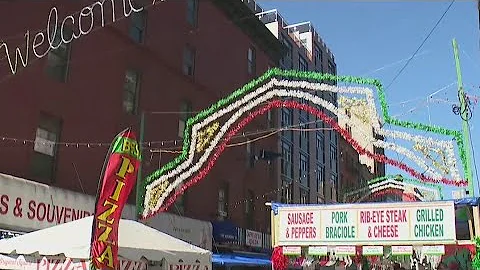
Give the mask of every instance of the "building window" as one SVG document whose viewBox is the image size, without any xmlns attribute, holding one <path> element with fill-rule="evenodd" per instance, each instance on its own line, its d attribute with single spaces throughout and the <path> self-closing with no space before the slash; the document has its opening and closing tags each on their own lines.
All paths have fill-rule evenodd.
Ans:
<svg viewBox="0 0 480 270">
<path fill-rule="evenodd" d="M 247 159 L 247 167 L 252 168 L 254 167 L 255 163 L 256 156 L 255 153 L 256 153 L 255 142 L 248 141 L 246 145 Z"/>
<path fill-rule="evenodd" d="M 187 21 L 191 26 L 196 27 L 198 22 L 198 0 L 187 0 Z"/>
<path fill-rule="evenodd" d="M 146 28 L 147 19 L 146 16 L 146 12 L 147 11 L 143 10 L 140 12 L 133 12 L 131 15 L 131 22 L 129 31 L 131 39 L 137 43 L 143 43 L 145 38 Z"/>
<path fill-rule="evenodd" d="M 330 61 L 328 61 L 328 73 L 334 75 L 336 75 L 336 72 L 334 64 Z"/>
<path fill-rule="evenodd" d="M 303 153 L 300 153 L 299 163 L 299 175 L 300 183 L 302 186 L 309 187 L 309 159 L 307 155 Z"/>
<path fill-rule="evenodd" d="M 281 170 L 282 174 L 290 179 L 293 179 L 293 146 L 289 143 L 282 140 L 282 155 Z"/>
<path fill-rule="evenodd" d="M 218 219 L 220 220 L 224 220 L 228 218 L 228 184 L 225 184 L 224 186 L 218 189 Z"/>
<path fill-rule="evenodd" d="M 300 110 L 299 113 L 300 117 L 304 118 L 307 122 L 309 119 L 309 113 L 305 110 Z M 301 104 L 309 105 L 309 100 L 303 98 L 299 100 Z"/>
<path fill-rule="evenodd" d="M 53 183 L 55 180 L 55 175 L 57 151 L 57 144 L 59 140 L 62 128 L 62 121 L 58 118 L 47 115 L 42 113 L 40 116 L 39 123 L 36 131 L 36 135 L 34 144 L 32 160 L 32 175 L 40 180 Z"/>
<path fill-rule="evenodd" d="M 321 164 L 317 164 L 316 172 L 316 176 L 317 192 L 323 194 L 324 190 L 325 176 L 325 169 L 323 165 Z"/>
<path fill-rule="evenodd" d="M 337 201 L 337 192 L 338 182 L 338 178 L 336 174 L 331 174 L 331 192 L 330 192 L 332 202 L 333 201 Z"/>
<path fill-rule="evenodd" d="M 293 182 L 292 184 L 291 180 L 287 180 L 282 177 L 282 186 L 281 191 L 282 189 L 281 202 L 284 203 L 293 203 Z"/>
<path fill-rule="evenodd" d="M 288 129 L 292 128 L 293 122 L 293 110 L 288 108 L 282 108 L 281 111 L 281 127 L 287 129 Z M 293 141 L 293 131 L 291 130 L 283 130 L 282 133 L 283 136 L 291 141 Z"/>
<path fill-rule="evenodd" d="M 309 126 L 307 120 L 303 119 L 304 118 L 299 118 L 299 126 L 301 130 L 299 133 L 299 144 L 300 148 L 308 152 L 309 150 L 309 130 L 308 132 Z"/>
<path fill-rule="evenodd" d="M 309 190 L 304 188 L 300 188 L 300 204 L 308 204 L 310 203 L 309 196 Z"/>
<path fill-rule="evenodd" d="M 247 54 L 248 64 L 248 74 L 253 75 L 257 74 L 256 73 L 256 53 L 255 48 L 251 47 L 248 50 L 248 56 Z"/>
<path fill-rule="evenodd" d="M 338 169 L 337 166 L 338 162 L 337 157 L 337 147 L 335 145 L 331 144 L 330 147 L 330 168 L 334 173 L 338 173 Z"/>
<path fill-rule="evenodd" d="M 325 139 L 323 133 L 319 132 L 316 132 L 316 156 L 317 162 L 319 162 L 322 164 L 326 163 L 325 162 Z"/>
<path fill-rule="evenodd" d="M 185 75 L 194 77 L 195 67 L 195 56 L 196 54 L 195 49 L 190 46 L 187 45 L 184 50 L 183 65 L 183 71 Z"/>
<path fill-rule="evenodd" d="M 48 54 L 47 65 L 46 70 L 48 75 L 55 80 L 59 82 L 66 82 L 68 77 L 69 67 L 71 48 L 71 42 L 67 44 L 62 42 L 61 33 L 60 29 L 57 29 L 55 37 L 52 45 L 55 47 L 60 46 L 55 49 L 51 49 Z M 65 35 L 66 35 L 65 39 L 69 39 L 73 33 L 69 27 L 64 27 Z"/>
<path fill-rule="evenodd" d="M 299 56 L 299 71 L 308 71 L 308 64 L 306 60 L 300 55 Z"/>
<path fill-rule="evenodd" d="M 191 102 L 187 100 L 183 100 L 180 105 L 179 124 L 178 131 L 178 135 L 181 139 L 182 138 L 184 137 L 184 133 L 187 120 L 192 116 L 192 104 Z"/>
<path fill-rule="evenodd" d="M 319 67 L 321 72 L 322 71 L 323 59 L 322 50 L 317 46 L 314 47 L 315 61 L 315 65 L 318 69 Z"/>
<path fill-rule="evenodd" d="M 140 83 L 140 76 L 139 72 L 130 69 L 126 71 L 125 76 L 124 89 L 123 108 L 126 113 L 132 114 L 136 114 L 138 105 L 138 99 Z"/>
<path fill-rule="evenodd" d="M 282 59 L 283 65 L 285 69 L 292 69 L 293 67 L 293 49 L 292 44 L 285 38 L 287 37 L 282 37 L 283 44 L 284 44 L 287 49 L 284 58 Z"/>
<path fill-rule="evenodd" d="M 352 130 L 350 125 L 346 124 L 346 130 L 349 135 L 352 135 Z"/>
</svg>

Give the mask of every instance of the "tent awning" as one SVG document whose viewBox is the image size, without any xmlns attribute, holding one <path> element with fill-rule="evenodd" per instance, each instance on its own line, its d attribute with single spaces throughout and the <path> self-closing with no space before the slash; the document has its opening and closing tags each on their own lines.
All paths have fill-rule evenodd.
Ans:
<svg viewBox="0 0 480 270">
<path fill-rule="evenodd" d="M 271 266 L 271 260 L 266 256 L 261 255 L 257 256 L 249 255 L 241 255 L 233 253 L 229 253 L 225 254 L 213 254 L 212 259 L 212 263 L 217 265 L 240 266 Z"/>
<path fill-rule="evenodd" d="M 37 254 L 43 256 L 60 256 L 75 259 L 89 259 L 90 255 L 90 245 L 93 216 L 85 218 L 30 233 L 7 239 L 0 240 L 0 254 L 13 255 L 28 255 Z M 160 261 L 165 259 L 168 263 L 181 259 L 186 262 L 192 262 L 199 261 L 203 264 L 211 264 L 211 252 L 195 246 L 140 223 L 135 221 L 121 219 L 119 226 L 119 237 L 118 241 L 119 249 L 118 255 L 131 261 L 138 261 L 144 258 L 150 261 Z"/>
</svg>

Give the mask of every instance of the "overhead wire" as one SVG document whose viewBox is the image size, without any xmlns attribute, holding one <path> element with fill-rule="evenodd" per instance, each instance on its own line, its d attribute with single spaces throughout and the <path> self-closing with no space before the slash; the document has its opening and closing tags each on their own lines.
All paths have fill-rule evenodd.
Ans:
<svg viewBox="0 0 480 270">
<path fill-rule="evenodd" d="M 455 0 L 452 0 L 446 9 L 430 31 L 417 48 L 412 55 L 399 71 L 397 73 L 389 84 L 385 88 L 387 91 L 390 87 L 403 72 L 408 66 L 412 60 L 417 54 L 436 29 L 444 18 L 455 2 Z"/>
</svg>

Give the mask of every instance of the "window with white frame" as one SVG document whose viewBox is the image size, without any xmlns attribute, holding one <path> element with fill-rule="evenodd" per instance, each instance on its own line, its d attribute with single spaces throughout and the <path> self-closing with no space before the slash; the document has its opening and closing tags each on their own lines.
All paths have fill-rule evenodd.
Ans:
<svg viewBox="0 0 480 270">
<path fill-rule="evenodd" d="M 293 67 L 293 49 L 292 44 L 288 41 L 286 37 L 282 36 L 282 41 L 285 46 L 287 49 L 284 57 L 281 61 L 285 69 L 292 69 Z"/>
<path fill-rule="evenodd" d="M 305 58 L 300 55 L 299 56 L 299 71 L 308 71 L 308 63 Z"/>
<path fill-rule="evenodd" d="M 198 21 L 198 7 L 199 1 L 197 0 L 187 0 L 187 21 L 191 26 L 196 27 L 197 27 Z"/>
<path fill-rule="evenodd" d="M 300 187 L 299 189 L 300 193 L 300 204 L 308 204 L 310 203 L 309 192 L 308 188 L 304 188 Z"/>
<path fill-rule="evenodd" d="M 146 14 L 147 14 L 145 10 L 143 10 L 139 12 L 133 12 L 130 17 L 131 19 L 130 27 L 129 31 L 131 39 L 137 43 L 143 43 L 145 39 L 146 29 L 147 19 Z"/>
<path fill-rule="evenodd" d="M 290 179 L 293 179 L 293 147 L 291 143 L 282 140 L 281 145 L 282 143 L 282 154 L 281 159 L 282 157 L 281 167 L 281 171 L 282 175 L 283 175 Z"/>
<path fill-rule="evenodd" d="M 183 71 L 185 75 L 193 77 L 195 72 L 195 58 L 196 54 L 195 50 L 192 46 L 188 45 L 184 47 L 183 67 Z"/>
<path fill-rule="evenodd" d="M 57 147 L 62 128 L 62 123 L 61 119 L 44 113 L 41 113 L 38 126 L 36 131 L 36 135 L 33 147 L 33 152 L 31 168 L 33 178 L 47 182 L 53 183 L 55 180 L 55 176 L 57 152 Z"/>
<path fill-rule="evenodd" d="M 330 168 L 334 173 L 338 173 L 338 167 L 337 152 L 337 148 L 335 145 L 331 144 L 330 147 Z"/>
<path fill-rule="evenodd" d="M 326 163 L 325 162 L 325 139 L 323 133 L 317 131 L 316 134 L 316 156 L 317 162 L 319 162 L 322 164 Z"/>
<path fill-rule="evenodd" d="M 316 176 L 317 192 L 322 194 L 324 195 L 325 174 L 325 166 L 324 168 L 323 164 L 317 164 L 316 172 Z"/>
<path fill-rule="evenodd" d="M 248 66 L 247 70 L 249 75 L 253 75 L 253 77 L 256 73 L 256 52 L 254 47 L 249 47 L 251 48 L 248 48 L 247 58 Z"/>
<path fill-rule="evenodd" d="M 126 113 L 132 114 L 136 114 L 137 112 L 138 100 L 140 84 L 140 72 L 130 69 L 128 69 L 125 74 L 124 91 L 123 108 Z"/>
<path fill-rule="evenodd" d="M 281 202 L 284 203 L 293 203 L 293 186 L 294 186 L 291 180 L 285 179 L 283 176 L 282 178 L 281 197 Z"/>
<path fill-rule="evenodd" d="M 322 70 L 323 62 L 323 58 L 322 51 L 316 44 L 314 48 L 315 65 L 318 69 L 319 66 L 320 70 L 321 72 Z"/>
<path fill-rule="evenodd" d="M 224 220 L 228 218 L 228 186 L 226 183 L 224 186 L 218 189 L 218 216 L 219 220 Z"/>
<path fill-rule="evenodd" d="M 289 130 L 287 129 L 291 129 L 293 125 L 293 110 L 288 108 L 282 108 L 281 111 L 281 127 L 286 129 L 288 130 L 283 130 L 282 133 L 283 137 L 291 141 L 293 141 L 293 130 Z"/>
<path fill-rule="evenodd" d="M 69 67 L 70 61 L 70 57 L 72 42 L 68 43 L 62 42 L 61 33 L 60 29 L 57 29 L 52 45 L 54 47 L 59 47 L 55 49 L 52 49 L 48 52 L 46 70 L 47 73 L 50 77 L 59 82 L 66 82 L 68 77 Z M 65 39 L 69 39 L 73 33 L 70 27 L 65 26 L 63 29 L 64 31 Z"/>
<path fill-rule="evenodd" d="M 309 187 L 309 159 L 307 154 L 300 152 L 299 159 L 299 175 L 300 183 L 302 186 Z"/>
</svg>

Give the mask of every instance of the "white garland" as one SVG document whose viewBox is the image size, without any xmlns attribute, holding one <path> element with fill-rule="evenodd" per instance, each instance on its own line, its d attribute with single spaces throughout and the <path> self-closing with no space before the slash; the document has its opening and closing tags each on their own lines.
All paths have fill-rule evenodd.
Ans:
<svg viewBox="0 0 480 270">
<path fill-rule="evenodd" d="M 398 181 L 394 179 L 389 179 L 387 180 L 378 182 L 356 190 L 349 192 L 345 194 L 346 197 L 354 195 L 360 193 L 369 191 L 370 193 L 372 189 L 378 190 L 382 190 L 376 188 L 382 188 L 386 189 L 385 185 L 391 184 L 396 185 L 402 186 L 405 190 L 408 188 L 420 188 L 428 191 L 433 193 L 436 199 L 440 199 L 440 195 L 439 190 L 433 187 L 431 187 L 419 186 L 413 183 L 405 182 Z"/>
<path fill-rule="evenodd" d="M 393 183 L 389 183 L 388 185 L 383 186 L 374 188 L 367 194 L 356 200 L 362 202 L 363 201 L 371 195 L 375 193 L 383 190 L 392 188 L 393 189 L 398 189 L 403 191 L 404 192 L 412 195 L 419 199 L 419 200 L 424 201 L 424 200 L 423 196 L 414 193 L 414 194 L 406 192 L 408 191 L 404 186 Z"/>
<path fill-rule="evenodd" d="M 273 80 L 226 107 L 216 112 L 201 122 L 196 124 L 192 128 L 192 132 L 190 146 L 187 159 L 177 167 L 171 171 L 157 179 L 147 186 L 145 197 L 145 208 L 143 214 L 145 217 L 151 211 L 157 211 L 163 203 L 167 196 L 186 179 L 201 168 L 224 135 L 233 124 L 245 113 L 264 102 L 271 100 L 274 96 L 281 97 L 294 97 L 308 100 L 313 103 L 321 106 L 338 116 L 345 117 L 350 124 L 353 124 L 350 118 L 346 117 L 343 112 L 339 112 L 336 106 L 315 95 L 310 94 L 304 90 L 290 90 L 270 89 L 276 86 L 283 86 L 298 89 L 306 89 L 316 91 L 327 91 L 339 93 L 362 94 L 366 96 L 369 109 L 372 119 L 372 125 L 375 129 L 377 133 L 385 137 L 391 137 L 414 141 L 418 143 L 440 147 L 449 150 L 453 153 L 453 146 L 451 142 L 439 141 L 427 137 L 415 136 L 402 132 L 386 130 L 380 127 L 380 122 L 376 116 L 376 112 L 372 93 L 371 89 L 363 87 L 341 87 L 324 84 L 301 81 Z M 201 156 L 194 166 L 191 166 L 195 156 L 195 149 L 198 132 L 206 125 L 235 110 L 237 110 L 220 129 L 208 147 Z M 170 184 L 157 202 L 154 209 L 149 209 L 149 202 L 152 196 L 151 192 L 153 188 L 164 181 L 174 177 L 177 176 L 173 183 Z M 387 144 L 383 141 L 377 139 L 374 144 L 389 148 L 395 151 L 402 151 L 405 156 L 411 159 L 424 168 L 425 164 L 423 160 L 407 150 L 399 146 L 395 146 L 391 143 Z M 450 161 L 452 176 L 454 171 L 459 176 L 455 161 Z M 447 150 L 449 160 L 453 156 Z M 429 172 L 438 178 L 439 174 Z M 460 179 L 460 177 L 455 177 L 455 179 Z"/>
</svg>

